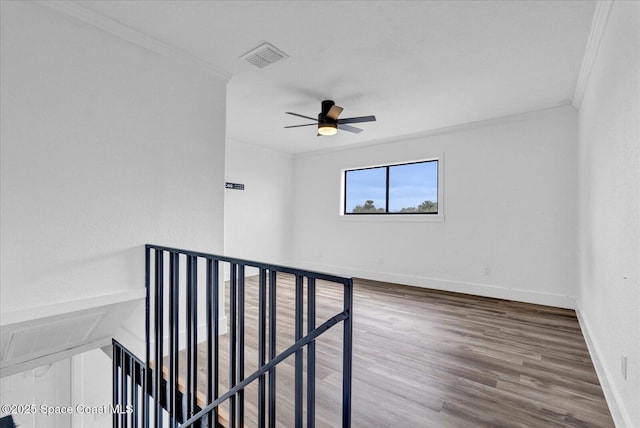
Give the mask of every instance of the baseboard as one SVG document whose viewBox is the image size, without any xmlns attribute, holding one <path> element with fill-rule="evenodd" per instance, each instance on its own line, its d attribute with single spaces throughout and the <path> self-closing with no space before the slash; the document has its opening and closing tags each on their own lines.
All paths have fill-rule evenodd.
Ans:
<svg viewBox="0 0 640 428">
<path fill-rule="evenodd" d="M 395 283 L 420 287 L 502 299 L 562 308 L 575 309 L 575 297 L 566 295 L 518 289 L 510 286 L 494 285 L 413 275 L 407 275 L 393 272 L 371 271 L 342 266 L 321 264 L 310 262 L 301 261 L 296 264 L 305 268 L 366 279 Z"/>
<path fill-rule="evenodd" d="M 598 378 L 615 425 L 618 428 L 633 428 L 630 414 L 625 407 L 615 386 L 615 383 L 611 381 L 613 378 L 609 370 L 603 363 L 599 356 L 601 354 L 600 349 L 593 335 L 586 319 L 583 315 L 580 306 L 578 305 L 576 312 L 579 323 L 583 333 L 584 338 Z"/>
</svg>

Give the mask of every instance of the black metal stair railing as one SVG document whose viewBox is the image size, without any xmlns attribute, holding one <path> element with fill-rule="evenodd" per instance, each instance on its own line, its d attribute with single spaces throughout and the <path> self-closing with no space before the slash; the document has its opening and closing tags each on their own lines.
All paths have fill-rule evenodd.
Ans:
<svg viewBox="0 0 640 428">
<path fill-rule="evenodd" d="M 112 380 L 113 422 L 113 427 L 136 427 L 141 426 L 143 418 L 141 402 L 144 395 L 145 364 L 130 351 L 114 339 L 113 342 L 112 359 L 113 375 Z"/>
<path fill-rule="evenodd" d="M 261 428 L 276 426 L 276 366 L 290 356 L 294 355 L 294 423 L 296 427 L 315 427 L 315 390 L 316 338 L 337 324 L 343 322 L 342 373 L 342 427 L 350 427 L 351 415 L 352 316 L 353 283 L 351 278 L 221 256 L 146 244 L 146 364 L 142 362 L 114 340 L 114 405 L 117 409 L 129 405 L 128 412 L 114 415 L 114 427 L 190 427 L 245 427 L 244 389 L 253 382 L 258 382 L 257 425 Z M 276 323 L 278 274 L 286 274 L 295 276 L 294 343 L 280 353 L 276 353 L 277 333 Z M 258 273 L 257 370 L 250 374 L 245 374 L 245 280 L 247 268 L 254 268 Z M 343 285 L 343 309 L 316 327 L 316 281 L 327 281 Z M 225 281 L 221 278 L 225 266 L 229 267 L 228 294 L 229 298 L 228 361 L 228 391 L 220 393 L 218 385 L 220 376 L 220 340 L 224 340 L 219 323 L 221 313 L 220 296 L 224 296 Z M 206 349 L 206 367 L 198 367 L 198 347 Z M 200 368 L 205 370 L 206 391 L 198 391 Z M 205 339 L 198 337 L 198 324 L 204 320 L 206 327 Z M 220 405 L 228 401 L 229 414 L 219 414 Z M 184 361 L 178 364 L 179 351 L 184 354 Z M 184 326 L 184 334 L 180 335 L 180 326 Z M 304 372 L 306 347 L 306 378 Z M 304 305 L 306 284 L 306 312 Z"/>
</svg>

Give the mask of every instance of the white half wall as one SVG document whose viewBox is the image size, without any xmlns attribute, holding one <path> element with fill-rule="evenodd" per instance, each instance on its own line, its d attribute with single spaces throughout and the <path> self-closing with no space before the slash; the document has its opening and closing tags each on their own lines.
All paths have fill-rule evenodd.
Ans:
<svg viewBox="0 0 640 428">
<path fill-rule="evenodd" d="M 5 313 L 144 287 L 144 243 L 153 243 L 221 254 L 224 244 L 224 174 L 226 81 L 203 69 L 153 52 L 52 9 L 30 2 L 2 2 L 1 67 L 1 284 L 1 311 Z"/>
<path fill-rule="evenodd" d="M 294 261 L 301 266 L 349 275 L 426 287 L 570 308 L 574 307 L 576 275 L 576 110 L 566 106 L 559 108 L 476 124 L 431 135 L 381 143 L 373 146 L 297 156 L 294 161 Z M 339 215 L 341 204 L 341 173 L 343 169 L 427 159 L 440 156 L 444 175 L 444 194 L 438 202 L 444 206 L 444 221 L 421 221 L 415 217 L 354 218 Z"/>
<path fill-rule="evenodd" d="M 228 139 L 226 150 L 226 181 L 245 185 L 244 190 L 225 189 L 225 255 L 234 257 L 276 264 L 289 264 L 292 260 L 292 200 L 293 160 L 290 154 L 272 150 L 234 140 Z"/>
<path fill-rule="evenodd" d="M 585 91 L 579 113 L 578 169 L 579 173 L 579 207 L 578 312 L 583 330 L 613 417 L 617 427 L 640 427 L 640 2 L 612 2 L 608 18 Z M 626 380 L 622 368 L 622 355 L 627 357 Z"/>
</svg>

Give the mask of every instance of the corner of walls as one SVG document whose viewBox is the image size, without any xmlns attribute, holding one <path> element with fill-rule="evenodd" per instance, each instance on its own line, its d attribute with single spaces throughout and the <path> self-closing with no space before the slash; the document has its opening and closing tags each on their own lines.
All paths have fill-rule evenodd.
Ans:
<svg viewBox="0 0 640 428">
<path fill-rule="evenodd" d="M 574 103 L 579 107 L 578 130 L 578 265 L 577 269 L 578 283 L 577 315 L 600 382 L 616 426 L 622 428 L 640 428 L 640 328 L 640 208 L 640 82 L 640 2 L 602 1 L 597 5 Z M 626 370 L 621 356 L 626 355 Z"/>
</svg>

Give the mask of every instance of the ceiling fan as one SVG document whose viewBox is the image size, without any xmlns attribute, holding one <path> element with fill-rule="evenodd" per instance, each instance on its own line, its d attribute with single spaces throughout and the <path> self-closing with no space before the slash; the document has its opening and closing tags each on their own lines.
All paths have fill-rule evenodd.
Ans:
<svg viewBox="0 0 640 428">
<path fill-rule="evenodd" d="M 338 117 L 343 110 L 342 107 L 335 105 L 334 101 L 330 100 L 323 100 L 321 106 L 321 113 L 319 113 L 317 119 L 296 113 L 290 112 L 285 113 L 314 121 L 314 123 L 299 125 L 285 126 L 285 128 L 291 128 L 307 126 L 313 126 L 317 125 L 318 132 L 318 136 L 336 135 L 338 129 L 354 133 L 361 133 L 362 129 L 347 124 L 376 121 L 375 115 L 339 119 Z"/>
</svg>

